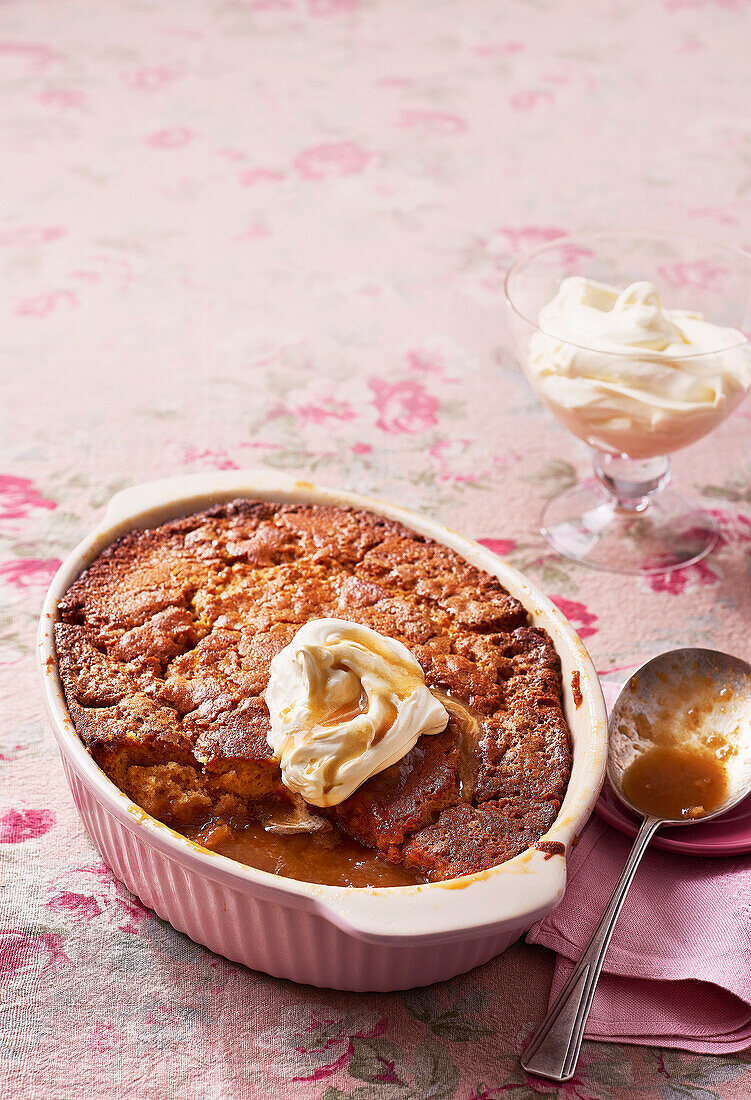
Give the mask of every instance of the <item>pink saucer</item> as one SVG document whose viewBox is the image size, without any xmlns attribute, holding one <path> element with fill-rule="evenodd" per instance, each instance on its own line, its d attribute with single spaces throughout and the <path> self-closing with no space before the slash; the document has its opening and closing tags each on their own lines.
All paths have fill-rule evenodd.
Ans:
<svg viewBox="0 0 751 1100">
<path fill-rule="evenodd" d="M 751 852 L 751 795 L 725 815 L 708 822 L 659 830 L 651 843 L 655 848 L 674 852 L 708 857 L 726 855 L 736 855 Z M 626 835 L 635 837 L 640 820 L 619 801 L 606 778 L 600 797 L 595 807 L 597 814 L 608 823 Z"/>
</svg>

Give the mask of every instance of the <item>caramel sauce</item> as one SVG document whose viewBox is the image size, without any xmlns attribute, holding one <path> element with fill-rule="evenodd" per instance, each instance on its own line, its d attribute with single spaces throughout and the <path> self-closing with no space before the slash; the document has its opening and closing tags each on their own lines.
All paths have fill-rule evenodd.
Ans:
<svg viewBox="0 0 751 1100">
<path fill-rule="evenodd" d="M 581 675 L 579 670 L 575 670 L 572 674 L 571 684 L 572 694 L 576 710 L 580 707 L 583 701 L 583 695 L 581 689 Z"/>
<path fill-rule="evenodd" d="M 361 688 L 359 698 L 353 702 L 345 705 L 331 712 L 324 714 L 317 720 L 317 724 L 325 726 L 331 726 L 350 721 L 367 711 L 368 707 L 368 698 L 366 692 Z M 393 708 L 395 714 L 397 709 Z M 393 725 L 393 717 L 391 723 Z"/>
<path fill-rule="evenodd" d="M 699 819 L 721 806 L 728 794 L 728 779 L 723 762 L 711 750 L 691 744 L 685 745 L 665 745 L 653 746 L 637 757 L 625 771 L 623 779 L 623 791 L 630 802 L 644 813 L 667 819 Z"/>
<path fill-rule="evenodd" d="M 427 880 L 402 865 L 390 864 L 371 849 L 340 833 L 332 831 L 329 835 L 329 844 L 323 843 L 310 834 L 280 836 L 268 833 L 258 821 L 240 825 L 223 822 L 211 822 L 196 830 L 187 830 L 185 835 L 196 843 L 252 867 L 295 880 L 345 887 L 396 887 L 423 883 Z"/>
<path fill-rule="evenodd" d="M 268 832 L 260 822 L 238 823 L 215 819 L 197 828 L 185 830 L 185 835 L 191 840 L 211 850 L 250 866 L 295 880 L 345 887 L 394 887 L 426 883 L 427 879 L 400 864 L 391 864 L 380 855 L 329 825 L 318 831 L 281 834 Z M 481 736 L 481 725 L 475 713 L 465 705 L 444 692 L 434 690 L 435 694 L 459 724 L 461 735 L 461 755 L 459 767 L 460 792 L 464 800 L 472 801 L 479 763 L 478 743 Z M 415 761 L 413 754 L 421 754 L 419 744 L 410 752 L 411 762 L 404 758 L 368 780 L 374 789 L 401 789 Z"/>
<path fill-rule="evenodd" d="M 728 686 L 718 690 L 711 677 L 700 674 L 687 678 L 658 672 L 654 675 L 660 684 L 655 693 L 657 707 L 650 717 L 641 711 L 626 709 L 618 731 L 631 738 L 641 750 L 623 773 L 623 792 L 632 804 L 644 813 L 667 819 L 700 819 L 720 807 L 728 797 L 730 783 L 725 762 L 737 752 L 738 726 L 726 736 L 716 728 L 727 722 L 728 708 L 733 702 L 733 691 Z M 638 679 L 635 675 L 628 686 L 633 693 L 638 689 Z"/>
<path fill-rule="evenodd" d="M 379 729 L 377 729 L 373 740 L 373 745 L 377 744 L 391 731 L 398 714 L 397 708 L 392 702 L 387 705 L 387 712 L 385 721 Z"/>
<path fill-rule="evenodd" d="M 479 751 L 479 744 L 482 734 L 480 722 L 473 710 L 444 691 L 433 689 L 433 693 L 456 720 L 459 726 L 461 737 L 461 753 L 459 765 L 459 779 L 460 795 L 464 801 L 471 802 L 474 795 L 480 760 Z"/>
<path fill-rule="evenodd" d="M 536 850 L 545 853 L 544 857 L 546 861 L 556 855 L 565 855 L 565 847 L 563 843 L 559 841 L 536 841 L 533 846 Z"/>
</svg>

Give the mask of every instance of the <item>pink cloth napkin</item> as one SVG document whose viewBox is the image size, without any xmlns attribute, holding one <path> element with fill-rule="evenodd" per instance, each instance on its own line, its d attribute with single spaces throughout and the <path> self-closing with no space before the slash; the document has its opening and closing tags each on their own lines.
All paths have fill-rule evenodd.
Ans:
<svg viewBox="0 0 751 1100">
<path fill-rule="evenodd" d="M 733 1053 L 751 1046 L 751 857 L 703 858 L 650 850 L 644 857 L 621 912 L 599 982 L 585 1034 L 589 1039 L 678 1048 L 698 1053 Z M 526 941 L 550 947 L 558 953 L 550 997 L 552 1002 L 565 983 L 604 910 L 633 842 L 594 816 L 570 856 L 568 889 L 558 909 L 531 928 Z"/>
</svg>

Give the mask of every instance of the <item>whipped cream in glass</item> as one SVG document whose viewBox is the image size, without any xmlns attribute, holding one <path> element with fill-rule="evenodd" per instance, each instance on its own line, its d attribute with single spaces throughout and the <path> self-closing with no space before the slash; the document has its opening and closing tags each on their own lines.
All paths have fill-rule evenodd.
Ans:
<svg viewBox="0 0 751 1100">
<path fill-rule="evenodd" d="M 535 388 L 568 428 L 591 444 L 635 458 L 649 458 L 670 453 L 697 440 L 712 429 L 740 403 L 751 384 L 751 355 L 746 337 L 739 330 L 715 325 L 698 312 L 664 308 L 655 284 L 637 281 L 623 290 L 578 276 L 563 279 L 555 297 L 539 311 L 538 329 L 530 337 L 526 366 Z"/>
<path fill-rule="evenodd" d="M 313 805 L 326 808 L 342 802 L 367 779 L 395 763 L 411 750 L 421 735 L 441 732 L 446 726 L 450 715 L 425 684 L 423 671 L 408 649 L 401 643 L 360 624 L 325 617 L 304 624 L 292 640 L 271 662 L 270 678 L 265 697 L 272 721 L 268 741 L 281 768 L 283 784 Z"/>
</svg>

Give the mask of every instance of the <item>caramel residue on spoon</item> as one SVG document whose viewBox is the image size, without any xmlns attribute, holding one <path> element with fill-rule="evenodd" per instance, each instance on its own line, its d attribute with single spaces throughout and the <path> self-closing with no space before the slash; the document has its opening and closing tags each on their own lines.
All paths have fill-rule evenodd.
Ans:
<svg viewBox="0 0 751 1100">
<path fill-rule="evenodd" d="M 718 729 L 727 719 L 728 708 L 733 703 L 734 693 L 731 687 L 717 688 L 711 677 L 698 673 L 686 679 L 676 667 L 674 678 L 661 671 L 654 673 L 661 686 L 655 691 L 654 706 L 648 712 L 627 708 L 619 724 L 619 732 L 638 748 L 638 753 L 622 774 L 622 790 L 629 802 L 643 813 L 670 820 L 698 820 L 721 807 L 728 797 L 730 784 L 725 762 L 739 750 L 733 739 L 739 732 L 738 727 L 727 735 Z M 638 677 L 634 676 L 628 687 L 635 693 L 638 686 Z"/>
<path fill-rule="evenodd" d="M 722 805 L 728 795 L 728 777 L 723 763 L 712 752 L 692 744 L 684 745 L 656 745 L 638 756 L 625 771 L 622 784 L 624 793 L 630 802 L 646 814 L 673 820 L 702 818 Z"/>
</svg>

